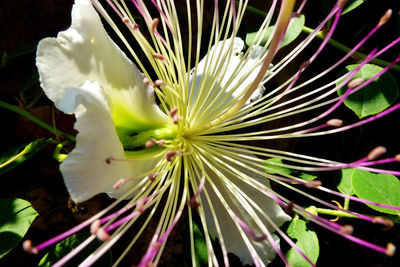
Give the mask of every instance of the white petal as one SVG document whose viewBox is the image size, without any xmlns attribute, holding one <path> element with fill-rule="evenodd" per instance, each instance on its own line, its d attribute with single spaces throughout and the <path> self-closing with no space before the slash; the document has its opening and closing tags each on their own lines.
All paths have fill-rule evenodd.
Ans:
<svg viewBox="0 0 400 267">
<path fill-rule="evenodd" d="M 117 197 L 126 192 L 136 181 L 130 183 L 122 187 L 118 191 L 113 190 L 113 185 L 121 178 L 132 178 L 142 174 L 153 167 L 154 161 L 114 161 L 109 164 L 105 163 L 107 158 L 112 157 L 119 159 L 125 159 L 126 157 L 121 143 L 118 138 L 108 106 L 103 91 L 97 83 L 85 82 L 80 88 L 67 88 L 63 97 L 56 102 L 57 106 L 61 108 L 66 112 L 75 113 L 76 117 L 75 129 L 78 130 L 77 141 L 76 146 L 62 164 L 60 168 L 63 175 L 66 186 L 73 200 L 81 202 L 101 192 L 106 192 L 112 196 Z"/>
<path fill-rule="evenodd" d="M 262 49 L 254 48 L 255 51 L 244 65 L 239 73 L 235 72 L 238 68 L 240 64 L 245 58 L 241 53 L 244 47 L 244 41 L 236 36 L 233 41 L 233 46 L 232 51 L 229 51 L 229 47 L 232 39 L 227 39 L 225 42 L 221 41 L 212 47 L 209 52 L 199 63 L 197 67 L 194 98 L 198 95 L 200 84 L 203 79 L 207 80 L 210 77 L 205 77 L 206 73 L 211 69 L 218 65 L 223 64 L 222 73 L 227 68 L 226 72 L 221 74 L 217 79 L 220 83 L 218 89 L 213 87 L 213 90 L 224 90 L 224 92 L 221 96 L 222 99 L 227 93 L 233 94 L 224 103 L 228 104 L 230 99 L 240 97 L 254 80 L 260 69 L 262 64 L 257 58 L 261 50 Z M 261 84 L 256 90 L 251 97 L 246 103 L 247 104 L 261 97 L 265 89 Z M 191 77 L 190 83 L 191 85 L 195 77 Z M 212 55 L 216 56 L 212 61 Z M 251 69 L 254 70 L 249 73 L 247 72 Z M 243 78 L 245 79 L 241 82 L 239 81 Z M 232 77 L 234 79 L 229 82 Z M 207 63 L 207 56 L 209 57 Z M 235 89 L 238 84 L 239 86 Z"/>
<path fill-rule="evenodd" d="M 39 42 L 36 61 L 40 76 L 41 85 L 48 97 L 55 102 L 62 98 L 67 87 L 78 87 L 85 81 L 97 82 L 103 89 L 109 101 L 115 125 L 121 128 L 127 128 L 138 131 L 163 125 L 167 122 L 167 117 L 154 102 L 153 90 L 150 86 L 143 84 L 143 76 L 137 68 L 115 44 L 109 37 L 105 31 L 98 15 L 92 6 L 89 0 L 76 0 L 72 10 L 72 25 L 68 30 L 59 33 L 57 38 L 46 38 Z"/>
<path fill-rule="evenodd" d="M 227 251 L 232 253 L 238 256 L 244 264 L 249 264 L 253 263 L 253 259 L 234 222 L 209 184 L 206 183 L 207 192 L 209 193 L 212 204 L 217 217 L 218 223 L 222 233 Z M 277 226 L 281 226 L 286 221 L 291 219 L 280 207 L 276 202 L 252 187 L 233 176 L 225 174 L 229 179 L 258 205 Z M 216 182 L 218 189 L 223 196 L 227 203 L 237 216 L 247 224 L 253 230 L 254 222 L 251 215 L 239 203 L 235 196 L 229 193 L 223 182 L 217 182 L 221 180 L 213 171 L 207 170 L 213 182 Z M 266 265 L 275 258 L 276 252 L 268 241 L 259 242 L 253 241 L 250 236 L 249 238 L 257 253 L 265 265 Z M 208 228 L 210 233 L 217 236 L 217 230 L 208 203 L 203 195 L 202 199 Z M 248 175 L 265 186 L 269 188 L 269 182 L 266 178 L 243 169 L 237 166 L 233 166 L 238 170 Z M 259 217 L 268 230 L 274 233 L 273 229 L 266 220 L 259 215 Z M 272 235 L 276 242 L 279 244 L 279 239 L 276 235 Z M 256 233 L 261 236 L 262 232 Z"/>
</svg>

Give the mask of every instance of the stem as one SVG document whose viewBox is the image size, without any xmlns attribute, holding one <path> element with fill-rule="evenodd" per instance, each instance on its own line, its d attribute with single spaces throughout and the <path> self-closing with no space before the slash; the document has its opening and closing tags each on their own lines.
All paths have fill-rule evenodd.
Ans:
<svg viewBox="0 0 400 267">
<path fill-rule="evenodd" d="M 354 218 L 358 218 L 358 217 L 340 210 L 335 210 L 320 208 L 316 208 L 317 213 L 319 214 L 330 215 L 340 217 Z"/>
<path fill-rule="evenodd" d="M 344 200 L 344 209 L 347 210 L 349 209 L 350 199 L 346 198 Z"/>
<path fill-rule="evenodd" d="M 347 53 L 352 49 L 348 47 L 337 41 L 333 39 L 331 39 L 327 42 L 339 50 L 344 52 Z M 375 58 L 370 61 L 370 62 L 384 67 L 389 66 L 390 62 Z M 354 52 L 352 56 L 353 57 L 359 57 L 363 59 L 367 57 L 367 55 L 359 52 Z M 314 29 L 304 26 L 303 25 L 302 32 L 309 34 L 311 34 L 314 30 Z M 326 39 L 325 38 L 325 34 L 323 32 L 319 32 L 316 36 L 318 38 L 322 40 Z M 400 66 L 398 65 L 394 65 L 391 69 L 398 71 L 400 71 Z"/>
<path fill-rule="evenodd" d="M 60 135 L 64 136 L 73 142 L 76 142 L 76 138 L 70 134 L 69 134 L 57 129 L 55 129 L 50 125 L 34 116 L 27 111 L 17 106 L 10 104 L 7 103 L 0 100 L 0 107 L 7 109 L 16 113 L 26 118 L 34 123 L 51 132 Z"/>
</svg>

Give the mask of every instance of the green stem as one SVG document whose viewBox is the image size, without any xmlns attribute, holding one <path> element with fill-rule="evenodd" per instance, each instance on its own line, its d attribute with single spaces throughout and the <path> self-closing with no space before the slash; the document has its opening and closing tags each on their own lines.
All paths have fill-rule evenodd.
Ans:
<svg viewBox="0 0 400 267">
<path fill-rule="evenodd" d="M 339 50 L 344 52 L 347 53 L 352 49 L 348 47 L 337 41 L 333 39 L 331 39 L 327 42 Z M 369 61 L 372 63 L 385 67 L 392 63 L 376 58 Z M 354 57 L 359 57 L 363 59 L 367 57 L 367 55 L 359 52 L 355 52 L 351 55 Z M 303 26 L 302 30 L 304 33 L 311 34 L 314 30 L 314 29 Z M 318 32 L 320 33 L 317 33 L 316 37 L 322 40 L 326 39 L 325 38 L 325 34 L 322 32 Z M 400 67 L 399 65 L 395 65 L 390 68 L 397 71 L 400 71 Z"/>
<path fill-rule="evenodd" d="M 349 198 L 345 198 L 344 201 L 344 208 L 345 210 L 349 210 L 349 206 L 350 200 Z"/>
<path fill-rule="evenodd" d="M 317 213 L 320 214 L 336 216 L 341 217 L 353 218 L 357 218 L 357 216 L 352 215 L 343 211 L 338 210 L 334 210 L 321 208 L 316 208 Z"/>
<path fill-rule="evenodd" d="M 60 130 L 56 129 L 55 129 L 50 125 L 34 116 L 27 111 L 17 106 L 1 101 L 0 102 L 0 107 L 7 109 L 16 113 L 26 118 L 34 123 L 51 132 L 54 133 L 65 136 L 67 138 L 73 142 L 76 142 L 76 138 L 73 136 Z"/>
</svg>

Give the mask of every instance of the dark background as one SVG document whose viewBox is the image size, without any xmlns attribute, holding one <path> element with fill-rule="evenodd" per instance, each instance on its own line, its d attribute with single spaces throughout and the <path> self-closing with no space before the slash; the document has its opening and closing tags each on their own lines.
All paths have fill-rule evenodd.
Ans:
<svg viewBox="0 0 400 267">
<path fill-rule="evenodd" d="M 40 91 L 34 63 L 36 43 L 42 38 L 56 35 L 59 31 L 67 29 L 70 24 L 70 11 L 73 0 L 25 0 L 13 1 L 0 0 L 0 56 L 10 55 L 24 48 L 31 52 L 10 59 L 0 69 L 0 99 L 9 103 L 18 104 L 17 99 L 21 90 L 28 88 L 24 95 L 29 99 L 33 99 Z M 45 240 L 75 225 L 106 206 L 110 201 L 106 196 L 100 195 L 82 204 L 82 211 L 74 214 L 67 206 L 68 196 L 58 169 L 58 162 L 51 158 L 54 147 L 49 146 L 18 167 L 0 177 L 0 197 L 18 197 L 28 200 L 40 214 L 28 232 L 27 237 L 37 243 Z M 315 138 L 307 138 L 291 142 L 283 141 L 259 145 L 282 147 L 296 152 L 349 163 L 364 156 L 375 146 L 382 145 L 388 149 L 388 155 L 393 155 L 400 152 L 399 131 L 399 111 L 365 126 L 340 134 Z M 400 35 L 398 11 L 399 13 L 400 1 L 368 1 L 356 10 L 343 16 L 333 38 L 349 46 L 354 45 L 373 27 L 387 8 L 393 8 L 394 17 L 359 51 L 367 53 L 376 46 L 381 47 Z M 310 226 L 319 236 L 321 248 L 318 266 L 400 266 L 400 259 L 398 255 L 390 258 L 360 246 L 315 226 Z M 36 139 L 55 137 L 49 132 L 11 112 L 1 109 L 2 126 L 0 148 L 2 152 L 16 145 Z M 381 245 L 391 242 L 400 246 L 400 233 L 398 225 L 390 230 L 383 231 L 382 227 L 362 222 L 356 222 L 342 219 L 342 223 L 352 223 L 355 227 L 355 235 Z M 183 247 L 185 237 L 183 233 L 187 233 L 185 221 L 179 224 L 169 240 L 160 265 L 165 266 L 182 266 L 189 257 Z M 73 133 L 73 118 L 56 111 L 44 95 L 29 112 L 50 124 L 53 111 L 58 129 Z M 19 246 L 0 260 L 0 266 L 35 266 L 46 251 L 37 256 L 27 255 Z M 328 46 L 318 59 L 304 75 L 304 80 L 333 62 L 344 54 Z M 320 1 L 309 1 L 304 11 L 307 26 L 314 27 L 324 18 Z M 138 243 L 135 250 L 129 254 L 123 265 L 129 265 L 137 263 L 147 247 L 152 231 L 148 231 Z M 299 65 L 316 48 L 320 41 L 315 41 L 288 69 L 288 73 L 297 69 Z M 349 122 L 356 121 L 356 116 L 345 108 L 340 108 L 334 115 Z M 389 61 L 394 59 L 399 53 L 399 46 L 380 57 Z M 322 179 L 325 184 L 334 184 L 335 174 L 326 174 Z M 277 84 L 288 76 L 284 72 L 271 83 Z M 123 239 L 115 248 L 115 256 L 126 244 Z M 352 205 L 353 210 L 371 212 L 360 205 Z M 251 25 L 257 18 L 252 14 L 245 22 Z M 253 5 L 263 7 L 263 1 L 249 1 Z M 278 258 L 271 266 L 283 266 Z M 392 71 L 392 74 L 399 78 L 399 72 Z M 329 81 L 335 76 L 336 71 L 332 76 L 325 78 Z M 357 61 L 348 59 L 347 65 Z M 240 265 L 233 255 L 234 264 Z M 330 196 L 320 195 L 328 201 Z M 399 170 L 399 164 L 392 167 Z M 129 236 L 125 236 L 125 241 L 129 241 Z M 179 10 L 180 1 L 176 1 Z"/>
</svg>

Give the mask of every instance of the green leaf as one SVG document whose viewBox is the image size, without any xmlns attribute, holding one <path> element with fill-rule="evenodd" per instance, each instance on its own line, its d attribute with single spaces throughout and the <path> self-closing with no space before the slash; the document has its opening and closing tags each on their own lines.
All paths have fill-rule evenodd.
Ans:
<svg viewBox="0 0 400 267">
<path fill-rule="evenodd" d="M 310 230 L 306 228 L 306 222 L 295 217 L 291 222 L 286 232 L 288 235 L 290 237 L 297 240 L 296 244 L 299 248 L 312 262 L 316 263 L 319 255 L 319 242 L 317 236 L 315 232 Z M 285 254 L 288 260 L 292 266 L 301 267 L 306 267 L 311 266 L 293 247 Z"/>
<path fill-rule="evenodd" d="M 208 264 L 208 252 L 205 238 L 203 233 L 195 222 L 193 222 L 194 243 L 195 252 L 196 264 L 198 266 L 207 266 Z"/>
<path fill-rule="evenodd" d="M 92 234 L 88 233 L 79 233 L 71 236 L 59 243 L 49 252 L 43 257 L 39 263 L 38 267 L 49 267 L 71 251 L 85 240 Z M 70 266 L 71 267 L 77 266 L 83 261 L 103 243 L 95 239 L 77 255 L 66 264 L 62 266 L 66 267 Z M 92 266 L 104 267 L 105 266 L 111 266 L 112 260 L 111 251 L 107 251 L 102 257 L 95 262 Z"/>
<path fill-rule="evenodd" d="M 356 195 L 361 198 L 364 199 L 383 204 L 386 204 L 396 206 L 400 206 L 400 182 L 397 177 L 387 174 L 377 174 L 362 170 L 356 169 L 352 176 L 352 183 L 353 189 Z M 393 210 L 386 208 L 379 207 L 372 205 L 367 205 L 370 207 L 378 211 L 390 214 L 400 215 L 400 211 Z"/>
<path fill-rule="evenodd" d="M 50 139 L 45 140 L 39 139 L 36 140 L 28 144 L 20 145 L 9 150 L 10 151 L 3 152 L 0 156 L 0 175 L 12 169 L 31 157 L 45 147 L 52 140 Z"/>
<path fill-rule="evenodd" d="M 342 16 L 343 15 L 353 10 L 365 2 L 365 0 L 349 0 L 345 6 L 342 12 Z M 337 2 L 337 0 L 326 0 L 322 1 L 323 12 L 326 14 L 328 14 L 332 8 Z"/>
<path fill-rule="evenodd" d="M 287 45 L 296 39 L 301 32 L 302 28 L 303 27 L 305 22 L 305 18 L 304 15 L 300 15 L 302 16 L 296 17 L 291 19 L 289 26 L 286 32 L 280 47 L 281 48 Z M 273 32 L 275 25 L 274 25 L 267 27 L 266 33 L 263 37 L 260 45 L 264 45 L 268 40 Z M 246 36 L 246 43 L 249 47 L 253 41 L 256 37 L 258 32 L 251 32 L 253 33 L 248 33 Z"/>
<path fill-rule="evenodd" d="M 0 211 L 1 209 L 0 218 L 0 258 L 7 254 L 10 251 L 19 243 L 24 236 L 28 230 L 30 226 L 38 214 L 32 207 L 29 202 L 18 198 L 13 199 L 9 198 L 10 199 L 0 199 Z"/>
<path fill-rule="evenodd" d="M 341 172 L 341 179 L 337 187 L 339 190 L 341 192 L 348 195 L 354 195 L 354 193 L 352 185 L 352 177 L 356 169 L 350 168 L 348 169 L 342 169 Z"/>
<path fill-rule="evenodd" d="M 269 169 L 264 170 L 270 174 L 291 175 L 295 176 L 306 181 L 310 181 L 315 179 L 317 176 L 313 174 L 287 168 L 279 165 L 285 164 L 281 158 L 270 158 L 263 163 L 263 165 Z"/>
<path fill-rule="evenodd" d="M 359 118 L 363 118 L 367 116 L 379 113 L 387 108 L 395 101 L 399 94 L 399 87 L 395 78 L 392 74 L 387 72 L 363 88 L 359 91 L 349 96 L 344 100 L 344 104 L 349 108 L 354 111 Z M 361 70 L 353 77 L 356 78 L 362 77 L 365 81 L 371 78 L 384 68 L 371 64 L 367 64 L 361 68 Z M 358 66 L 357 64 L 347 66 L 344 70 L 340 71 L 339 76 L 340 76 L 352 70 Z M 340 96 L 347 90 L 347 86 L 343 86 L 338 92 Z"/>
</svg>

